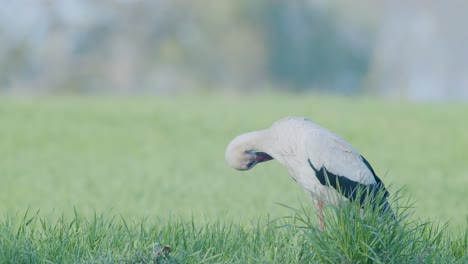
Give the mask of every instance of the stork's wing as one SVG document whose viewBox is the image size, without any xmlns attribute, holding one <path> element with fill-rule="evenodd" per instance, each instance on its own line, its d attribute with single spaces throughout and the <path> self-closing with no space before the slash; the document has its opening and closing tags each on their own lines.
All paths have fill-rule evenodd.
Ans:
<svg viewBox="0 0 468 264">
<path fill-rule="evenodd" d="M 368 185 L 376 183 L 375 173 L 370 165 L 367 165 L 363 158 L 352 146 L 339 136 L 331 132 L 327 131 L 316 134 L 315 145 L 315 150 L 311 150 L 309 154 L 311 161 L 317 169 L 324 167 L 328 172 L 345 177 L 349 180 L 359 183 Z"/>
<path fill-rule="evenodd" d="M 362 204 L 368 193 L 375 197 L 379 190 L 383 189 L 385 198 L 388 195 L 383 184 L 365 158 L 360 155 L 353 147 L 342 138 L 331 132 L 322 130 L 318 133 L 314 133 L 314 145 L 315 149 L 309 153 L 309 165 L 314 171 L 316 176 L 322 185 L 330 186 L 340 191 L 342 195 L 351 200 L 359 199 Z M 369 191 L 366 194 L 356 197 L 358 188 Z"/>
</svg>

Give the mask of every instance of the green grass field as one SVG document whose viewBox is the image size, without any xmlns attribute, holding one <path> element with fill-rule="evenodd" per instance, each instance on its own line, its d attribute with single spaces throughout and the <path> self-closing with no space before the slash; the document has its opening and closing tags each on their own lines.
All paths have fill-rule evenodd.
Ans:
<svg viewBox="0 0 468 264">
<path fill-rule="evenodd" d="M 90 219 L 89 224 L 96 213 L 107 224 L 114 215 L 119 220 L 105 226 L 111 230 L 122 228 L 121 219 L 129 223 L 130 229 L 137 229 L 143 219 L 163 225 L 194 223 L 201 225 L 217 222 L 228 226 L 233 223 L 238 233 L 249 233 L 243 229 L 256 223 L 291 215 L 291 210 L 278 204 L 299 208 L 301 203 L 306 205 L 307 210 L 313 211 L 308 198 L 277 162 L 264 163 L 247 172 L 239 172 L 228 168 L 224 161 L 224 150 L 228 142 L 239 133 L 270 126 L 273 121 L 289 115 L 306 116 L 341 135 L 366 157 L 392 193 L 403 188 L 401 193 L 415 203 L 412 218 L 448 224 L 448 228 L 456 235 L 466 231 L 468 208 L 468 121 L 468 105 L 456 104 L 416 104 L 369 98 L 342 98 L 318 96 L 287 96 L 273 95 L 261 97 L 221 96 L 142 98 L 71 98 L 67 97 L 47 98 L 0 98 L 0 201 L 5 230 L 16 230 L 38 211 L 38 215 L 32 221 L 40 228 L 76 224 L 78 218 Z M 213 254 L 207 254 L 205 258 L 193 258 L 194 263 L 205 259 L 209 262 L 234 262 L 235 259 L 209 258 Z M 235 243 L 246 243 L 250 240 L 258 255 L 262 252 L 247 235 Z M 272 250 L 278 235 L 274 232 L 265 249 Z M 175 249 L 181 259 L 188 257 Z M 28 209 L 28 216 L 20 220 Z M 130 237 L 138 232 L 128 232 Z"/>
</svg>

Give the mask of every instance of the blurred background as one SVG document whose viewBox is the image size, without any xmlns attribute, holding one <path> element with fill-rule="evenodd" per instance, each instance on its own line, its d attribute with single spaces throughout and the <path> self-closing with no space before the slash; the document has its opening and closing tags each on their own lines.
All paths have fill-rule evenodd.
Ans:
<svg viewBox="0 0 468 264">
<path fill-rule="evenodd" d="M 0 0 L 0 94 L 140 94 L 235 93 L 277 91 L 303 92 L 308 91 L 345 95 L 363 94 L 394 97 L 420 101 L 468 100 L 468 58 L 467 1 L 377 1 L 363 0 L 358 3 L 342 0 L 327 1 L 323 0 L 284 1 L 278 0 L 247 0 L 225 1 L 182 0 Z"/>
</svg>

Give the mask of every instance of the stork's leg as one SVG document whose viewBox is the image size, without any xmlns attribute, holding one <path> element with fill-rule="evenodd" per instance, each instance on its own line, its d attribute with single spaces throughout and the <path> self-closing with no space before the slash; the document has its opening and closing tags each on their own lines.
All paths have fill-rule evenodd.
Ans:
<svg viewBox="0 0 468 264">
<path fill-rule="evenodd" d="M 317 209 L 318 219 L 318 223 L 320 231 L 321 230 L 323 230 L 323 212 L 322 210 L 323 206 L 323 202 L 319 200 L 317 200 L 315 204 Z"/>
</svg>

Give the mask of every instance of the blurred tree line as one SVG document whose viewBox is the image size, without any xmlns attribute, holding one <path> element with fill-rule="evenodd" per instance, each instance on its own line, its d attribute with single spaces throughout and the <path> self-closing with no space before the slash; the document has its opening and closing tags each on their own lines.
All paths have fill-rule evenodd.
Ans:
<svg viewBox="0 0 468 264">
<path fill-rule="evenodd" d="M 368 66 L 369 54 L 369 37 L 361 32 L 340 29 L 331 6 L 305 2 L 271 1 L 267 0 L 255 1 L 183 1 L 179 0 L 157 1 L 76 1 L 72 0 L 56 1 L 43 1 L 10 2 L 3 7 L 0 31 L 1 42 L 0 81 L 2 89 L 19 89 L 35 91 L 77 91 L 81 92 L 110 91 L 153 91 L 161 93 L 183 91 L 193 89 L 262 89 L 268 86 L 279 86 L 294 89 L 339 89 L 352 93 L 359 90 L 360 81 Z"/>
<path fill-rule="evenodd" d="M 413 77 L 410 73 L 396 82 L 385 76 L 393 76 L 402 65 L 408 65 L 407 57 L 397 60 L 398 55 L 388 51 L 386 47 L 394 45 L 400 52 L 416 52 L 418 47 L 408 50 L 405 41 L 418 42 L 421 33 L 406 34 L 405 28 L 414 24 L 412 19 L 419 10 L 419 6 L 377 3 L 367 0 L 357 5 L 344 0 L 326 1 L 315 0 L 303 1 L 263 0 L 212 1 L 198 0 L 28 0 L 19 1 L 0 0 L 0 91 L 8 92 L 59 93 L 65 92 L 96 93 L 119 93 L 148 92 L 160 94 L 202 90 L 245 91 L 270 89 L 311 90 L 328 91 L 347 94 L 386 91 L 394 86 L 409 87 Z M 439 6 L 426 6 L 428 18 L 439 17 Z M 402 32 L 407 35 L 408 40 L 396 37 Z M 394 28 L 399 22 L 402 27 L 399 33 Z M 464 90 L 468 82 L 456 89 Z M 468 41 L 464 38 L 460 38 L 463 43 Z"/>
</svg>

